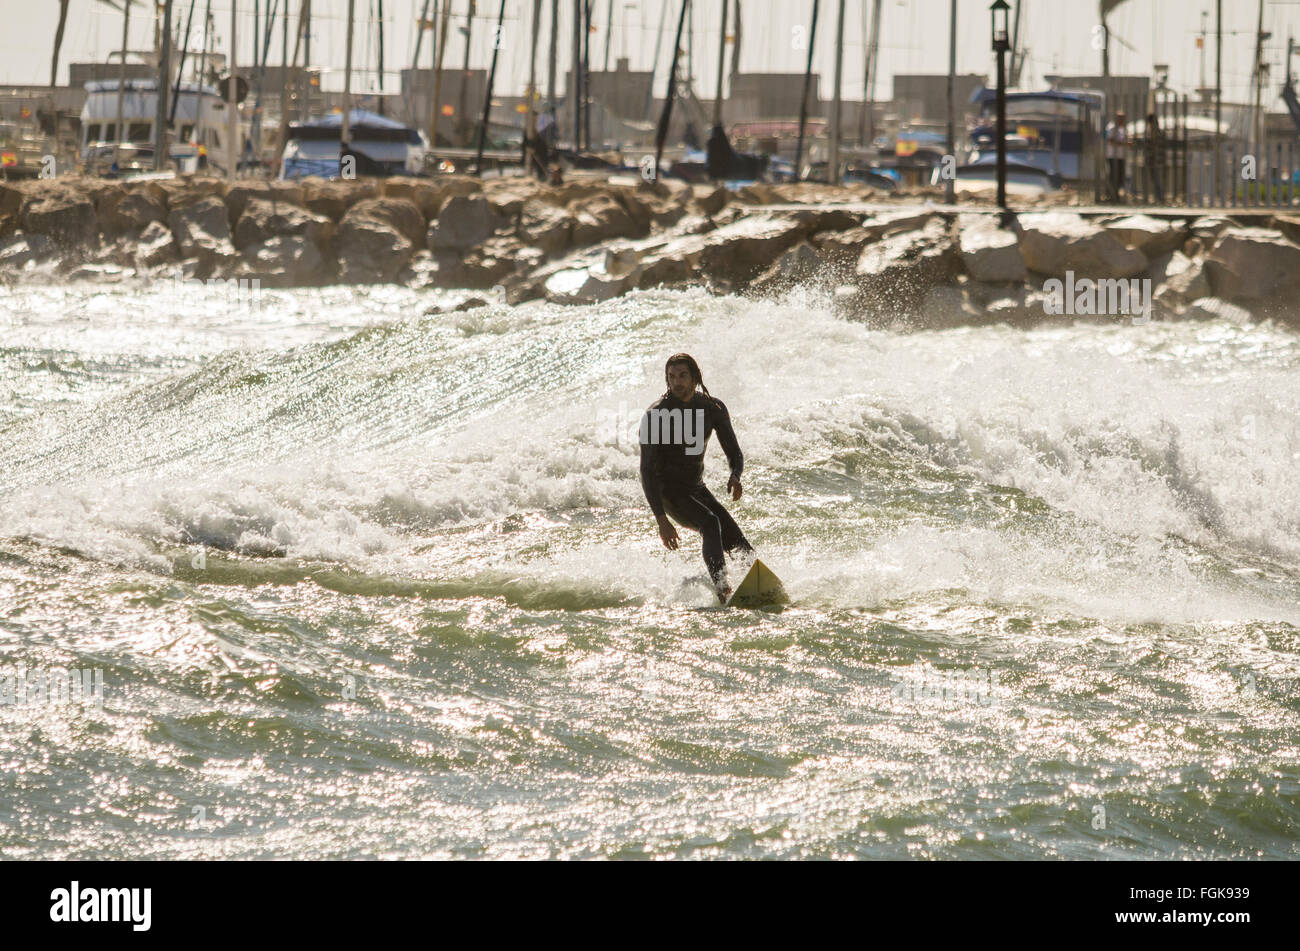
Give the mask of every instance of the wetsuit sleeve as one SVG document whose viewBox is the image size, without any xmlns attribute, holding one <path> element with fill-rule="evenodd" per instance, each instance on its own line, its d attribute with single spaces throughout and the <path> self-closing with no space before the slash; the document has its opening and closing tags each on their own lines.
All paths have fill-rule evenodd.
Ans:
<svg viewBox="0 0 1300 951">
<path fill-rule="evenodd" d="M 714 416 L 714 430 L 729 463 L 731 471 L 731 477 L 739 481 L 743 468 L 744 458 L 736 437 L 727 408 L 721 401 L 715 399 L 716 409 Z"/>
<path fill-rule="evenodd" d="M 640 442 L 640 474 L 642 486 L 647 500 L 654 515 L 658 520 L 666 517 L 662 496 L 662 484 L 655 466 L 655 456 L 660 447 L 643 438 Z M 648 432 L 648 419 L 644 417 L 639 431 L 643 434 Z"/>
</svg>

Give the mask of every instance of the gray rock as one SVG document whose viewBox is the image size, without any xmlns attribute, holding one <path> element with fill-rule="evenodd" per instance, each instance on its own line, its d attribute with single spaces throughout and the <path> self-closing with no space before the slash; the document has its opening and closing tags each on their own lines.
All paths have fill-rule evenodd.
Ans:
<svg viewBox="0 0 1300 951">
<path fill-rule="evenodd" d="M 1184 318 L 1195 319 L 1217 319 L 1224 320 L 1237 325 L 1244 325 L 1250 323 L 1253 318 L 1251 312 L 1245 308 L 1214 297 L 1204 297 L 1193 301 L 1183 314 Z"/>
<path fill-rule="evenodd" d="M 1126 246 L 1137 249 L 1149 258 L 1157 257 L 1181 247 L 1188 234 L 1181 228 L 1174 226 L 1168 221 L 1140 214 L 1125 217 L 1106 224 L 1104 229 L 1117 236 Z"/>
<path fill-rule="evenodd" d="M 1025 214 L 1020 219 L 1020 247 L 1026 266 L 1034 272 L 1064 279 L 1067 271 L 1073 271 L 1077 278 L 1099 279 L 1132 277 L 1144 271 L 1149 263 L 1141 251 L 1126 247 L 1116 234 L 1083 220 L 1079 215 L 1061 212 Z"/>
<path fill-rule="evenodd" d="M 334 251 L 337 256 L 339 277 L 345 283 L 367 283 L 390 282 L 403 270 L 416 251 L 416 245 L 386 222 L 370 215 L 353 213 L 363 202 L 354 207 L 344 216 L 334 241 Z"/>
<path fill-rule="evenodd" d="M 137 268 L 147 268 L 172 263 L 178 258 L 178 249 L 175 237 L 170 229 L 160 221 L 154 221 L 147 225 L 141 233 L 136 245 L 135 258 Z"/>
<path fill-rule="evenodd" d="M 272 287 L 298 286 L 321 283 L 326 275 L 326 263 L 316 242 L 308 235 L 278 235 L 247 247 L 242 251 L 248 274 L 260 280 L 263 286 Z"/>
<path fill-rule="evenodd" d="M 464 252 L 485 242 L 496 231 L 497 217 L 488 199 L 480 194 L 465 195 L 452 195 L 442 206 L 437 219 L 428 229 L 427 240 L 429 249 L 434 252 Z"/>
<path fill-rule="evenodd" d="M 698 189 L 694 197 L 694 204 L 701 214 L 707 216 L 714 216 L 727 205 L 730 197 L 728 190 L 721 185 L 708 190 L 705 186 Z"/>
<path fill-rule="evenodd" d="M 1206 260 L 1206 269 L 1214 296 L 1231 300 L 1259 300 L 1300 290 L 1300 248 L 1278 233 L 1263 228 L 1229 228 L 1221 233 Z"/>
<path fill-rule="evenodd" d="M 606 272 L 602 264 L 584 268 L 559 269 L 545 281 L 545 296 L 549 302 L 567 304 L 585 304 L 601 302 L 618 296 L 634 286 L 635 273 L 622 275 L 613 275 Z"/>
<path fill-rule="evenodd" d="M 21 214 L 22 229 L 28 233 L 43 234 L 63 247 L 77 247 L 95 243 L 98 238 L 98 223 L 94 204 L 87 198 L 73 194 L 52 194 L 25 202 Z"/>
<path fill-rule="evenodd" d="M 760 215 L 745 218 L 701 236 L 702 246 L 696 258 L 696 265 L 703 274 L 713 280 L 736 284 L 751 281 L 773 264 L 782 253 L 804 238 L 804 225 L 796 220 L 773 215 Z"/>
<path fill-rule="evenodd" d="M 349 209 L 340 223 L 367 221 L 391 228 L 413 245 L 419 245 L 426 240 L 426 222 L 418 206 L 411 199 L 396 197 L 363 199 Z"/>
<path fill-rule="evenodd" d="M 251 198 L 245 204 L 234 231 L 234 244 L 240 251 L 278 236 L 305 236 L 320 248 L 326 247 L 335 229 L 333 222 L 325 216 L 314 214 L 291 204 L 259 198 Z"/>
<path fill-rule="evenodd" d="M 624 205 L 609 195 L 599 194 L 584 201 L 575 202 L 571 209 L 574 213 L 573 244 L 577 247 L 583 247 L 619 238 L 637 237 L 645 234 L 648 228 L 637 221 Z"/>
<path fill-rule="evenodd" d="M 898 234 L 918 230 L 926 227 L 935 215 L 933 211 L 910 208 L 901 208 L 897 210 L 880 212 L 862 221 L 861 226 L 868 234 L 872 241 Z"/>
<path fill-rule="evenodd" d="M 914 327 L 928 329 L 940 329 L 984 323 L 988 322 L 982 310 L 971 304 L 962 286 L 949 284 L 932 287 L 927 290 L 918 308 L 914 323 Z"/>
<path fill-rule="evenodd" d="M 227 209 L 223 200 L 214 196 L 209 196 L 177 209 L 172 209 L 168 220 L 182 258 L 198 257 L 202 261 L 233 254 Z"/>
<path fill-rule="evenodd" d="M 0 270 L 20 269 L 32 262 L 38 262 L 55 258 L 59 250 L 54 240 L 43 234 L 34 234 L 18 233 L 0 240 Z"/>
<path fill-rule="evenodd" d="M 1150 277 L 1155 287 L 1154 299 L 1168 307 L 1175 308 L 1179 305 L 1211 294 L 1211 289 L 1202 260 L 1189 257 L 1178 251 L 1155 260 L 1152 265 Z"/>
<path fill-rule="evenodd" d="M 138 234 L 151 224 L 164 222 L 168 219 L 165 193 L 160 189 L 141 188 L 127 192 L 116 190 L 106 193 L 99 202 L 97 215 L 100 227 L 106 235 Z"/>
<path fill-rule="evenodd" d="M 757 295 L 773 294 L 786 290 L 798 284 L 813 282 L 823 273 L 824 261 L 816 249 L 806 242 L 802 242 L 793 248 L 784 252 L 778 260 L 750 284 L 749 291 Z"/>
<path fill-rule="evenodd" d="M 537 200 L 526 202 L 521 211 L 517 232 L 523 242 L 541 250 L 544 254 L 553 255 L 561 253 L 570 246 L 574 221 L 573 215 L 565 209 Z"/>
<path fill-rule="evenodd" d="M 1223 231 L 1238 226 L 1231 218 L 1220 216 L 1207 216 L 1196 219 L 1191 225 L 1189 230 L 1192 235 L 1201 239 L 1208 244 Z"/>
<path fill-rule="evenodd" d="M 1021 283 L 1027 278 L 1027 271 L 1017 235 L 1014 230 L 999 228 L 997 217 L 990 215 L 962 215 L 958 222 L 958 249 L 964 269 L 975 280 L 994 283 Z"/>
<path fill-rule="evenodd" d="M 959 263 L 944 221 L 934 219 L 921 230 L 893 235 L 865 248 L 857 264 L 855 280 L 871 318 L 886 323 L 909 320 L 929 289 L 937 285 L 951 283 L 956 279 Z"/>
</svg>

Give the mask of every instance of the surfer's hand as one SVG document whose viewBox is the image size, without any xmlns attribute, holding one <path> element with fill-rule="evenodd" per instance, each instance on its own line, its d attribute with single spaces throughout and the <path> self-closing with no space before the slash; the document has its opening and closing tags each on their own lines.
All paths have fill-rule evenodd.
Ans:
<svg viewBox="0 0 1300 951">
<path fill-rule="evenodd" d="M 738 478 L 733 477 L 728 480 L 727 486 L 733 500 L 740 500 L 743 490 L 741 484 Z"/>
<path fill-rule="evenodd" d="M 679 546 L 679 539 L 677 531 L 670 521 L 665 518 L 659 521 L 658 526 L 659 535 L 665 547 L 670 550 L 677 550 Z"/>
</svg>

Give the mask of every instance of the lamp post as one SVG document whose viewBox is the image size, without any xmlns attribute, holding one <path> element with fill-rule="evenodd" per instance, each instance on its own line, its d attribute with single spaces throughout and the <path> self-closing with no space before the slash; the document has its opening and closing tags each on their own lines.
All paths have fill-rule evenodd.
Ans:
<svg viewBox="0 0 1300 951">
<path fill-rule="evenodd" d="M 997 203 L 1005 215 L 1007 210 L 1006 195 L 1006 92 L 1005 53 L 1009 50 L 1008 16 L 1010 8 L 1006 0 L 994 0 L 990 8 L 992 25 L 992 46 L 997 58 L 996 121 L 997 173 Z"/>
</svg>

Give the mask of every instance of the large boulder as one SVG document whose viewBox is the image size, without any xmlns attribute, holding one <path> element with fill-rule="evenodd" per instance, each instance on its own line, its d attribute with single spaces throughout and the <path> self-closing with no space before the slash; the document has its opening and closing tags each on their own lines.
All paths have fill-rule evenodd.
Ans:
<svg viewBox="0 0 1300 951">
<path fill-rule="evenodd" d="M 959 264 L 945 221 L 936 218 L 920 230 L 893 235 L 865 248 L 856 267 L 855 281 L 867 310 L 875 317 L 888 322 L 912 316 L 929 290 L 935 286 L 956 281 Z"/>
<path fill-rule="evenodd" d="M 1300 288 L 1300 247 L 1272 230 L 1260 228 L 1229 228 L 1220 234 L 1206 261 L 1207 272 L 1214 296 L 1231 300 L 1258 300 L 1295 292 Z"/>
<path fill-rule="evenodd" d="M 344 221 L 366 219 L 384 224 L 396 231 L 414 245 L 420 245 L 425 241 L 426 223 L 418 207 L 412 200 L 404 198 L 369 198 L 358 202 L 350 208 L 344 217 Z"/>
<path fill-rule="evenodd" d="M 1283 236 L 1294 243 L 1300 244 L 1300 216 L 1294 215 L 1278 215 L 1273 218 L 1273 226 L 1279 230 Z"/>
<path fill-rule="evenodd" d="M 788 290 L 796 285 L 815 281 L 825 271 L 824 262 L 818 251 L 806 242 L 802 242 L 784 253 L 749 285 L 748 292 L 757 295 L 768 295 Z"/>
<path fill-rule="evenodd" d="M 393 281 L 409 262 L 417 248 L 417 243 L 391 222 L 393 217 L 406 218 L 405 224 L 409 227 L 411 214 L 423 224 L 423 219 L 415 205 L 406 199 L 368 199 L 359 202 L 342 217 L 334 242 L 340 279 L 346 283 L 377 283 Z M 393 206 L 404 205 L 403 211 L 397 211 Z"/>
<path fill-rule="evenodd" d="M 282 206 L 286 205 L 301 206 L 304 200 L 304 188 L 299 182 L 272 180 L 274 181 L 248 180 L 231 185 L 224 196 L 232 224 L 238 221 L 249 203 L 258 200 L 272 203 Z"/>
<path fill-rule="evenodd" d="M 483 194 L 498 219 L 507 222 L 516 221 L 525 204 L 538 196 L 540 185 L 536 180 L 530 177 L 521 178 L 505 178 L 487 182 L 483 187 Z"/>
<path fill-rule="evenodd" d="M 696 260 L 700 271 L 716 282 L 722 282 L 733 286 L 753 279 L 774 263 L 781 254 L 803 239 L 805 232 L 804 225 L 799 221 L 774 215 L 761 215 L 743 219 L 702 236 L 702 247 Z"/>
<path fill-rule="evenodd" d="M 516 238 L 508 236 L 500 236 L 491 238 L 462 256 L 450 258 L 454 265 L 446 269 L 453 283 L 459 287 L 482 289 L 500 284 L 521 272 L 525 272 L 540 263 L 543 257 L 540 251 L 522 246 Z M 449 256 L 442 256 L 440 266 L 448 263 Z"/>
<path fill-rule="evenodd" d="M 380 193 L 383 197 L 409 200 L 418 207 L 424 218 L 428 220 L 437 216 L 439 205 L 445 196 L 442 190 L 434 180 L 417 178 L 406 176 L 396 176 L 384 180 L 380 185 Z"/>
<path fill-rule="evenodd" d="M 234 244 L 241 251 L 251 246 L 265 242 L 274 237 L 302 235 L 308 238 L 319 247 L 326 247 L 335 229 L 334 223 L 326 216 L 314 214 L 294 205 L 280 201 L 252 198 L 245 205 L 234 229 Z"/>
<path fill-rule="evenodd" d="M 18 234 L 0 239 L 0 273 L 9 270 L 18 270 L 33 262 L 39 262 L 53 259 L 58 253 L 58 247 L 52 239 L 42 234 Z"/>
<path fill-rule="evenodd" d="M 958 285 L 937 285 L 926 290 L 917 309 L 913 327 L 917 329 L 946 329 L 961 326 L 969 326 L 993 322 L 1001 318 L 988 316 L 983 310 L 972 303 L 965 288 Z"/>
<path fill-rule="evenodd" d="M 809 242 L 820 252 L 827 263 L 838 269 L 856 263 L 862 252 L 863 248 L 877 240 L 878 236 L 859 226 L 838 231 L 825 231 L 814 233 Z"/>
<path fill-rule="evenodd" d="M 463 253 L 484 243 L 494 232 L 498 223 L 497 217 L 489 201 L 482 195 L 454 195 L 444 203 L 435 222 L 428 228 L 427 241 L 429 249 L 435 253 Z"/>
<path fill-rule="evenodd" d="M 306 178 L 301 181 L 303 206 L 313 213 L 325 216 L 337 223 L 356 203 L 378 196 L 379 187 L 373 179 L 360 179 L 347 181 Z"/>
<path fill-rule="evenodd" d="M 874 214 L 861 222 L 861 226 L 873 241 L 896 234 L 917 230 L 925 227 L 935 216 L 935 212 L 923 209 L 904 207 Z"/>
<path fill-rule="evenodd" d="M 214 197 L 223 198 L 228 186 L 224 179 L 208 176 L 181 176 L 176 178 L 158 180 L 155 184 L 163 193 L 168 210 L 173 210 L 199 201 L 205 198 Z"/>
<path fill-rule="evenodd" d="M 585 304 L 596 303 L 617 297 L 636 285 L 637 272 L 617 269 L 613 272 L 607 271 L 605 262 L 599 262 L 588 267 L 562 269 L 552 274 L 545 282 L 545 295 L 547 300 L 554 303 L 571 304 Z"/>
<path fill-rule="evenodd" d="M 710 189 L 700 186 L 696 191 L 693 197 L 693 204 L 699 213 L 706 216 L 713 216 L 722 210 L 728 203 L 730 194 L 724 186 L 717 186 Z"/>
<path fill-rule="evenodd" d="M 154 185 L 129 190 L 117 189 L 104 193 L 97 204 L 97 216 L 100 228 L 108 236 L 140 234 L 151 223 L 166 221 L 168 212 L 166 193 L 161 187 Z"/>
<path fill-rule="evenodd" d="M 94 205 L 90 199 L 73 192 L 47 194 L 43 197 L 33 197 L 24 204 L 21 213 L 21 222 L 23 230 L 29 233 L 45 235 L 58 244 L 65 247 L 82 246 L 96 242 L 98 235 L 98 222 Z"/>
<path fill-rule="evenodd" d="M 135 263 L 137 268 L 148 268 L 175 262 L 179 256 L 177 243 L 172 230 L 160 221 L 155 221 L 148 224 L 141 233 L 135 244 Z"/>
<path fill-rule="evenodd" d="M 1155 289 L 1153 297 L 1156 302 L 1167 308 L 1174 308 L 1199 298 L 1211 296 L 1211 289 L 1202 260 L 1190 257 L 1179 251 L 1175 251 L 1154 261 L 1150 270 L 1150 278 Z"/>
<path fill-rule="evenodd" d="M 1173 226 L 1169 221 L 1139 214 L 1125 217 L 1108 223 L 1104 225 L 1105 230 L 1116 236 L 1128 247 L 1137 249 L 1150 259 L 1173 251 L 1181 247 L 1187 237 L 1186 233 L 1182 228 Z"/>
<path fill-rule="evenodd" d="M 321 283 L 326 275 L 326 262 L 316 242 L 306 234 L 288 234 L 274 236 L 243 249 L 243 256 L 248 273 L 259 280 L 263 286 L 272 287 L 296 286 Z"/>
<path fill-rule="evenodd" d="M 639 273 L 636 278 L 636 286 L 640 288 L 653 288 L 663 286 L 681 286 L 695 281 L 698 276 L 698 258 L 705 244 L 699 236 L 684 236 L 670 239 L 645 250 L 639 257 Z"/>
<path fill-rule="evenodd" d="M 567 210 L 539 200 L 531 200 L 522 207 L 516 232 L 523 242 L 550 255 L 559 254 L 569 247 L 574 222 L 573 217 Z"/>
<path fill-rule="evenodd" d="M 1076 214 L 1060 212 L 1025 214 L 1020 219 L 1020 247 L 1026 265 L 1031 271 L 1063 279 L 1070 270 L 1079 278 L 1099 279 L 1133 277 L 1143 272 L 1148 266 L 1147 257 L 1139 250 L 1127 247 L 1115 233 L 1088 222 Z"/>
<path fill-rule="evenodd" d="M 963 267 L 974 280 L 991 283 L 1021 283 L 1028 277 L 1017 234 L 1012 230 L 999 227 L 997 217 L 990 215 L 961 215 L 958 220 L 958 251 Z"/>
<path fill-rule="evenodd" d="M 620 201 L 608 194 L 597 194 L 589 199 L 575 203 L 570 207 L 575 213 L 573 232 L 573 242 L 575 246 L 581 247 L 619 238 L 637 237 L 646 234 L 648 229 L 640 224 Z"/>
<path fill-rule="evenodd" d="M 227 209 L 223 200 L 213 195 L 172 210 L 169 215 L 168 222 L 176 240 L 178 250 L 182 258 L 197 258 L 205 262 L 228 258 L 235 253 L 232 244 Z"/>
</svg>

